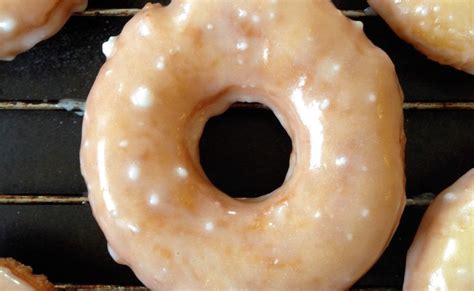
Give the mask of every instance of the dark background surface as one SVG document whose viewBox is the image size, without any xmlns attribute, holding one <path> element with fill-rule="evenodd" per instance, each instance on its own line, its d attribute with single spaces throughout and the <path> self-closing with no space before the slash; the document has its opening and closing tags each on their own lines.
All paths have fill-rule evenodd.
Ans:
<svg viewBox="0 0 474 291">
<path fill-rule="evenodd" d="M 140 285 L 129 268 L 115 264 L 107 253 L 105 240 L 93 218 L 88 204 L 64 205 L 11 205 L 0 205 L 0 257 L 10 256 L 34 267 L 35 271 L 46 274 L 55 283 Z M 0 194 L 57 195 L 79 196 L 85 194 L 85 186 L 80 174 L 78 154 L 80 141 L 82 117 L 63 111 L 24 111 L 0 110 Z M 101 45 L 109 36 L 118 34 L 130 17 L 72 17 L 61 32 L 11 62 L 0 62 L 0 101 L 12 100 L 41 102 L 71 98 L 85 100 L 97 73 L 105 59 L 101 52 Z M 267 192 L 280 185 L 286 172 L 291 144 L 272 112 L 262 109 L 231 109 L 225 114 L 208 122 L 201 144 L 203 167 L 217 186 L 231 194 L 249 195 Z M 412 197 L 425 193 L 439 193 L 474 165 L 474 110 L 405 110 L 405 122 L 407 141 L 406 161 L 407 195 Z M 430 61 L 395 36 L 379 17 L 361 18 L 368 37 L 387 52 L 394 62 L 407 102 L 474 101 L 474 77 Z M 426 207 L 406 207 L 399 229 L 387 250 L 377 264 L 358 282 L 357 287 L 391 287 L 398 288 L 402 286 L 406 252 Z M 126 0 L 90 1 L 89 8 L 124 8 L 141 7 L 146 1 Z M 335 4 L 342 9 L 359 9 L 367 7 L 365 1 L 340 1 Z"/>
</svg>

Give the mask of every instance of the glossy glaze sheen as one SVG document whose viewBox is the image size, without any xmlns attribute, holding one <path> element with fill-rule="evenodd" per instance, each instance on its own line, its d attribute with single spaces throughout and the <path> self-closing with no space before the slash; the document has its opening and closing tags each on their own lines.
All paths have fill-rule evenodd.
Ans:
<svg viewBox="0 0 474 291">
<path fill-rule="evenodd" d="M 32 268 L 24 265 L 18 262 L 11 258 L 0 258 L 0 290 L 4 291 L 27 291 L 31 290 L 42 291 L 48 291 L 55 290 L 54 285 L 52 285 L 44 275 L 34 275 L 32 272 Z"/>
<path fill-rule="evenodd" d="M 11 271 L 11 270 L 5 267 L 0 267 L 0 290 L 24 291 L 33 291 L 34 289 L 20 278 L 14 275 Z"/>
<path fill-rule="evenodd" d="M 0 60 L 13 60 L 18 54 L 30 49 L 39 42 L 50 37 L 58 32 L 73 12 L 80 11 L 86 8 L 87 0 L 0 0 Z"/>
<path fill-rule="evenodd" d="M 474 290 L 474 169 L 472 169 L 451 186 L 438 195 L 424 216 L 408 255 L 404 286 L 404 290 Z"/>
<path fill-rule="evenodd" d="M 440 63 L 449 65 L 474 75 L 474 0 L 368 0 L 369 3 L 377 12 L 392 28 L 399 36 L 414 46 L 430 58 Z"/>
<path fill-rule="evenodd" d="M 129 265 L 143 282 L 152 289 L 213 289 L 239 288 L 283 290 L 312 288 L 332 290 L 348 288 L 371 267 L 386 247 L 399 221 L 405 202 L 403 164 L 404 140 L 402 118 L 402 96 L 393 66 L 388 57 L 366 39 L 360 24 L 347 19 L 326 0 L 278 1 L 188 1 L 173 1 L 170 6 L 148 5 L 126 25 L 121 35 L 104 45 L 104 52 L 108 57 L 89 95 L 84 118 L 81 157 L 82 172 L 87 182 L 93 212 L 108 240 L 112 256 L 119 262 Z M 293 150 L 285 184 L 268 195 L 255 200 L 235 200 L 219 191 L 208 180 L 199 163 L 198 142 L 205 124 L 209 118 L 222 112 L 235 101 L 263 103 L 271 107 L 292 138 Z"/>
</svg>

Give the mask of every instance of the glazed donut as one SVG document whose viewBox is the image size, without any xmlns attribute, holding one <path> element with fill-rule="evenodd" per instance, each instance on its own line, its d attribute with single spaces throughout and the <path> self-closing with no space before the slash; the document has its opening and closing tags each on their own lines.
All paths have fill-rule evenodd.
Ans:
<svg viewBox="0 0 474 291">
<path fill-rule="evenodd" d="M 429 207 L 423 218 L 414 240 L 408 253 L 404 284 L 404 290 L 474 290 L 474 169 L 473 168 L 451 186 L 438 195 Z"/>
<path fill-rule="evenodd" d="M 44 275 L 33 275 L 31 267 L 26 266 L 10 258 L 0 258 L 0 290 L 29 291 L 46 291 L 55 290 L 54 285 L 50 283 Z"/>
<path fill-rule="evenodd" d="M 470 0 L 367 0 L 370 5 L 388 24 L 398 36 L 414 46 L 429 58 L 443 64 L 449 65 L 474 75 L 474 1 Z"/>
<path fill-rule="evenodd" d="M 84 10 L 87 5 L 87 0 L 35 0 L 31 1 L 5 0 L 0 0 L 0 60 L 13 60 L 15 56 L 30 49 L 39 42 L 52 36 L 60 30 L 72 13 Z"/>
<path fill-rule="evenodd" d="M 120 36 L 104 46 L 109 57 L 99 74 L 87 100 L 81 149 L 81 168 L 88 186 L 90 203 L 95 217 L 107 237 L 113 257 L 121 263 L 129 265 L 144 284 L 153 289 L 203 289 L 248 288 L 256 290 L 344 289 L 350 286 L 369 269 L 385 249 L 399 221 L 405 202 L 403 160 L 404 140 L 402 112 L 402 95 L 392 63 L 385 54 L 367 40 L 359 24 L 347 19 L 327 0 L 276 1 L 246 0 L 235 1 L 175 0 L 168 6 L 148 5 L 127 23 Z M 198 143 L 207 119 L 223 112 L 234 102 L 261 102 L 272 109 L 292 139 L 293 146 L 288 175 L 283 185 L 271 193 L 255 199 L 234 199 L 219 191 L 207 178 L 200 164 Z"/>
</svg>

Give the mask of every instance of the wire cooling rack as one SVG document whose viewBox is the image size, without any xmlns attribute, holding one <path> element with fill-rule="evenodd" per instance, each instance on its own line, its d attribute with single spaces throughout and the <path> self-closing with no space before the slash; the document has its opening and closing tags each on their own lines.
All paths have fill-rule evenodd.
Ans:
<svg viewBox="0 0 474 291">
<path fill-rule="evenodd" d="M 140 290 L 144 289 L 128 268 L 115 264 L 107 253 L 105 241 L 91 214 L 83 180 L 80 174 L 78 155 L 84 101 L 104 58 L 100 51 L 101 45 L 109 36 L 118 34 L 123 26 L 147 1 L 137 0 L 91 0 L 88 10 L 75 14 L 60 33 L 11 62 L 0 62 L 0 257 L 13 257 L 34 267 L 35 272 L 45 274 L 61 289 L 105 289 Z M 335 1 L 335 5 L 347 16 L 363 22 L 365 32 L 372 41 L 386 51 L 394 62 L 405 96 L 404 110 L 407 139 L 406 163 L 407 183 L 407 205 L 400 225 L 390 245 L 377 263 L 353 288 L 360 289 L 396 290 L 402 287 L 406 253 L 422 215 L 434 196 L 474 165 L 474 77 L 428 60 L 394 35 L 381 19 L 368 9 L 365 1 Z M 268 110 L 263 104 L 235 104 L 230 110 L 241 112 Z M 270 127 L 275 125 L 264 118 L 253 121 Z M 246 118 L 246 114 L 236 113 L 233 122 Z M 248 135 L 263 135 L 256 131 Z M 224 118 L 221 123 L 231 122 Z"/>
</svg>

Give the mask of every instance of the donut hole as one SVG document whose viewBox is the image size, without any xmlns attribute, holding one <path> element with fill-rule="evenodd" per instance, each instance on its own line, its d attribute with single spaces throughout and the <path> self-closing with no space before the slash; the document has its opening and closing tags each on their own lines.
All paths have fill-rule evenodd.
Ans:
<svg viewBox="0 0 474 291">
<path fill-rule="evenodd" d="M 168 6 L 171 2 L 173 0 L 154 0 L 150 2 L 155 3 L 159 3 L 164 6 Z"/>
<path fill-rule="evenodd" d="M 270 193 L 282 185 L 288 172 L 292 143 L 291 139 L 286 131 L 282 126 L 272 110 L 267 109 L 259 103 L 245 103 L 251 106 L 242 106 L 243 103 L 233 103 L 238 106 L 232 106 L 222 114 L 210 118 L 205 126 L 199 143 L 200 159 L 201 165 L 209 180 L 221 191 L 234 198 L 255 198 Z"/>
</svg>

